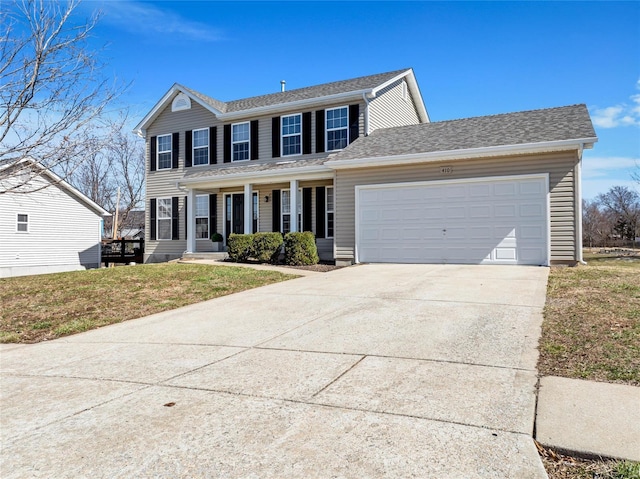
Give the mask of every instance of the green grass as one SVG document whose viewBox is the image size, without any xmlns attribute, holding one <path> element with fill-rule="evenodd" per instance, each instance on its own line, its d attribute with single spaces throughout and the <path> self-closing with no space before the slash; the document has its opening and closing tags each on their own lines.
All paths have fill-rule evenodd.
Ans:
<svg viewBox="0 0 640 479">
<path fill-rule="evenodd" d="M 109 268 L 45 275 L 0 279 L 0 343 L 23 342 L 36 342 L 68 335 L 127 320 L 132 319 L 296 277 L 277 272 L 238 267 L 191 264 L 166 263 L 162 264 Z"/>
</svg>

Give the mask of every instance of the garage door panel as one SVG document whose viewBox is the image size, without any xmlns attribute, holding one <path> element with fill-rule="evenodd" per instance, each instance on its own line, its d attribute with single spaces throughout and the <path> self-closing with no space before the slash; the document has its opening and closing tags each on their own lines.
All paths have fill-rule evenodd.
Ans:
<svg viewBox="0 0 640 479">
<path fill-rule="evenodd" d="M 399 186 L 387 185 L 358 189 L 357 237 L 358 260 L 364 262 L 459 263 L 546 264 L 548 251 L 547 181 L 543 178 L 512 178 L 504 180 L 498 179 L 430 184 L 426 183 Z"/>
</svg>

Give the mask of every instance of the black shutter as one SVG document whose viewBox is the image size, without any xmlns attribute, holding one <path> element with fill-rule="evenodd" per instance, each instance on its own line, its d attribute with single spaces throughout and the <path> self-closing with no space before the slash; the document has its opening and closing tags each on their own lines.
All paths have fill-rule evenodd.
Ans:
<svg viewBox="0 0 640 479">
<path fill-rule="evenodd" d="M 276 158 L 280 157 L 280 130 L 281 120 L 279 116 L 272 118 L 272 157 Z"/>
<path fill-rule="evenodd" d="M 311 112 L 306 112 L 302 114 L 302 154 L 311 154 Z"/>
<path fill-rule="evenodd" d="M 223 160 L 225 164 L 231 162 L 231 125 L 229 124 L 224 126 L 223 151 Z"/>
<path fill-rule="evenodd" d="M 325 151 L 325 110 L 316 110 L 316 153 L 320 153 Z"/>
<path fill-rule="evenodd" d="M 178 197 L 172 197 L 172 240 L 179 240 L 179 220 L 178 201 Z"/>
<path fill-rule="evenodd" d="M 185 227 L 185 239 L 188 239 L 188 226 L 189 222 L 188 209 L 188 196 L 184 196 L 184 207 Z"/>
<path fill-rule="evenodd" d="M 300 228 L 300 231 L 312 231 L 311 224 L 312 226 L 312 188 L 303 188 L 302 191 L 303 211 L 302 212 L 302 225 L 304 229 Z"/>
<path fill-rule="evenodd" d="M 350 143 L 357 139 L 359 135 L 359 104 L 349 105 L 349 120 L 350 124 L 349 133 L 349 143 Z"/>
<path fill-rule="evenodd" d="M 325 238 L 325 222 L 326 202 L 325 187 L 316 187 L 316 238 Z"/>
<path fill-rule="evenodd" d="M 272 190 L 272 232 L 281 232 L 281 227 L 280 216 L 281 194 L 280 190 Z"/>
<path fill-rule="evenodd" d="M 158 137 L 154 136 L 150 138 L 150 171 L 156 171 L 157 151 L 157 138 Z"/>
<path fill-rule="evenodd" d="M 156 199 L 152 198 L 150 201 L 150 240 L 156 240 L 156 226 L 157 212 Z"/>
<path fill-rule="evenodd" d="M 191 167 L 192 165 L 192 131 L 186 131 L 185 134 L 185 167 Z"/>
<path fill-rule="evenodd" d="M 250 160 L 257 160 L 259 157 L 259 120 L 253 120 L 250 124 Z"/>
<path fill-rule="evenodd" d="M 209 127 L 209 164 L 217 164 L 217 127 Z"/>
<path fill-rule="evenodd" d="M 210 239 L 217 230 L 217 194 L 209 194 L 209 231 Z"/>
<path fill-rule="evenodd" d="M 178 168 L 179 164 L 178 162 L 179 158 L 179 133 L 173 133 L 172 138 L 172 168 Z"/>
</svg>

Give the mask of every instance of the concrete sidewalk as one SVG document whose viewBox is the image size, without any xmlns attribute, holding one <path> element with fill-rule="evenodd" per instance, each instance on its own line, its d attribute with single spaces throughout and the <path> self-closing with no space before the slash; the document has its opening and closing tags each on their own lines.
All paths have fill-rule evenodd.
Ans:
<svg viewBox="0 0 640 479">
<path fill-rule="evenodd" d="M 542 445 L 554 448 L 561 452 L 587 457 L 605 457 L 640 461 L 640 387 L 580 380 L 557 377 L 543 377 L 540 381 L 536 419 L 536 438 Z"/>
</svg>

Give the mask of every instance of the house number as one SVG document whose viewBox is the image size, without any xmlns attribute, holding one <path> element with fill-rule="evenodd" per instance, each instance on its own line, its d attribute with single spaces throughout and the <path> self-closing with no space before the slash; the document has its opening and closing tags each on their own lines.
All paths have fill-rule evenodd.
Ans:
<svg viewBox="0 0 640 479">
<path fill-rule="evenodd" d="M 450 174 L 453 172 L 453 168 L 450 166 L 444 166 L 440 168 L 440 173 L 443 174 Z"/>
</svg>

